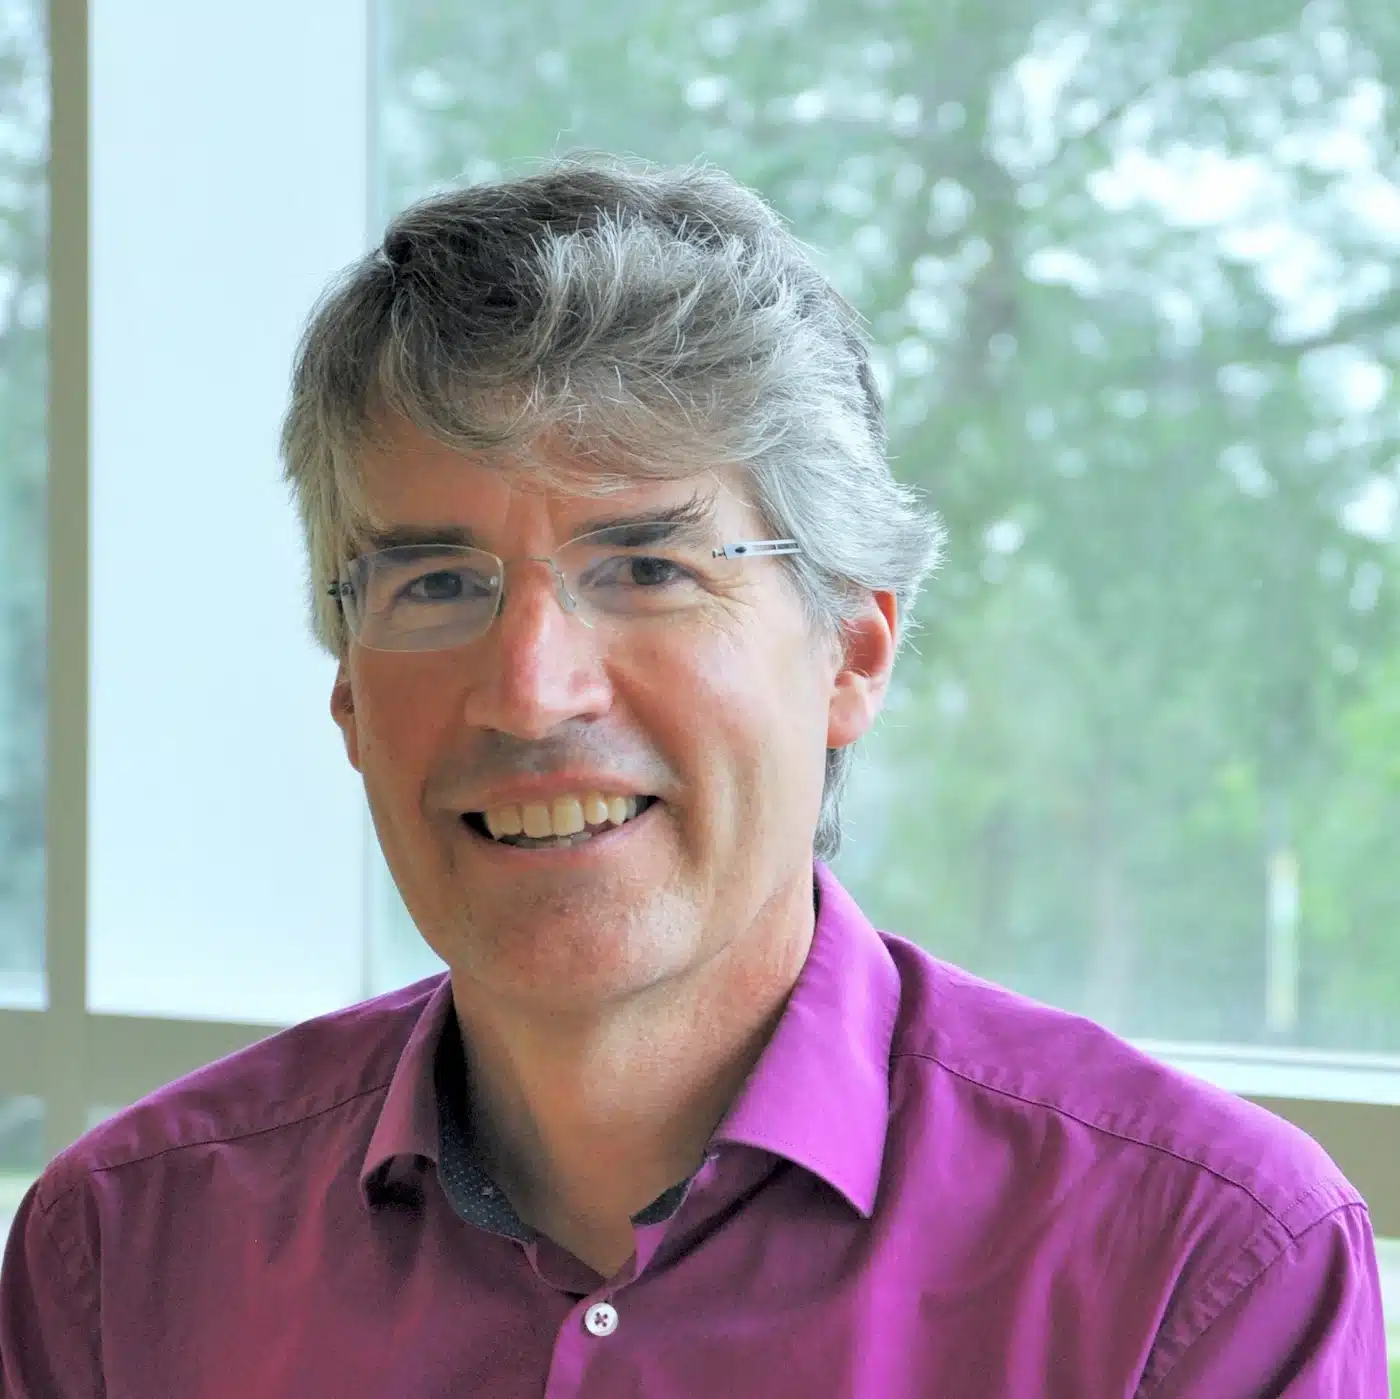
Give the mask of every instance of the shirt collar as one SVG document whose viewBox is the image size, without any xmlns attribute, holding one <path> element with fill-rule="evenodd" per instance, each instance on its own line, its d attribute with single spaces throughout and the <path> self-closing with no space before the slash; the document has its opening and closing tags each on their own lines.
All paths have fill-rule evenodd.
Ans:
<svg viewBox="0 0 1400 1399">
<path fill-rule="evenodd" d="M 889 1060 L 899 997 L 899 975 L 880 937 L 825 864 L 815 864 L 817 914 L 812 946 L 777 1026 L 740 1093 L 714 1135 L 714 1143 L 747 1145 L 778 1155 L 820 1176 L 865 1217 L 872 1215 L 883 1157 L 889 1110 Z M 444 972 L 427 1000 L 400 1056 L 361 1168 L 360 1184 L 366 1203 L 374 1204 L 397 1158 L 423 1157 L 439 1165 L 439 1124 L 434 1075 L 436 1049 L 443 1030 L 454 1023 L 451 980 Z"/>
<path fill-rule="evenodd" d="M 415 1156 L 439 1162 L 439 1126 L 436 1095 L 435 1062 L 438 1043 L 445 1027 L 455 1023 L 450 976 L 444 971 L 427 999 L 403 1049 L 383 1103 L 360 1170 L 359 1185 L 366 1203 L 374 1206 L 383 1196 L 383 1188 L 398 1162 L 413 1166 Z"/>
<path fill-rule="evenodd" d="M 878 933 L 825 865 L 814 866 L 818 908 L 812 947 L 777 1026 L 741 1092 L 715 1134 L 715 1142 L 753 1146 L 785 1158 L 823 1178 L 867 1219 L 873 1212 L 883 1159 L 890 1105 L 889 1064 L 900 991 L 898 972 Z"/>
</svg>

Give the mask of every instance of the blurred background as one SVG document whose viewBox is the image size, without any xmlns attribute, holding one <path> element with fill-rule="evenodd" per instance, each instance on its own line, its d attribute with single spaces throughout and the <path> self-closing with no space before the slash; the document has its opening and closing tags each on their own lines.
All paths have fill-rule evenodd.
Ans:
<svg viewBox="0 0 1400 1399">
<path fill-rule="evenodd" d="M 378 198 L 384 213 L 453 178 L 490 179 L 550 152 L 583 145 L 676 162 L 703 155 L 769 195 L 868 320 L 879 350 L 898 474 L 924 487 L 949 523 L 950 556 L 919 608 L 923 631 L 852 793 L 842 873 L 877 920 L 973 970 L 1137 1035 L 1400 1052 L 1400 628 L 1396 628 L 1400 417 L 1391 381 L 1400 350 L 1400 117 L 1389 81 L 1400 69 L 1400 10 L 1392 3 L 1085 3 L 820 0 L 574 4 L 527 0 L 484 13 L 428 0 L 399 0 L 381 9 Z"/>
<path fill-rule="evenodd" d="M 1097 1020 L 1242 1092 L 1400 1105 L 1400 412 L 1392 380 L 1400 359 L 1400 8 L 1391 0 L 761 0 L 516 0 L 503 7 L 402 0 L 190 14 L 167 0 L 93 0 L 90 17 L 90 564 L 86 915 L 86 960 L 86 1012 L 275 1025 L 377 993 L 438 969 L 398 902 L 325 713 L 330 663 L 310 648 L 297 538 L 272 451 L 294 336 L 319 287 L 413 197 L 583 149 L 716 163 L 769 196 L 870 323 L 898 475 L 924 488 L 949 525 L 949 559 L 926 591 L 888 710 L 853 778 L 838 874 L 875 920 L 974 972 Z M 0 0 L 0 1004 L 45 1013 L 48 595 L 51 573 L 46 430 L 50 75 L 49 19 L 39 0 Z M 42 1093 L 0 1099 L 0 1165 L 25 1182 L 43 1162 Z M 120 1106 L 87 1099 L 87 1121 Z"/>
</svg>

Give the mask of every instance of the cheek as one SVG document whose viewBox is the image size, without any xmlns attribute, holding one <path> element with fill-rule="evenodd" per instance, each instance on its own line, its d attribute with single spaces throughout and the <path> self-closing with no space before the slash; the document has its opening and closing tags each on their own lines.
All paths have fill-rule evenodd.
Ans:
<svg viewBox="0 0 1400 1399">
<path fill-rule="evenodd" d="M 371 776 L 379 787 L 398 786 L 417 780 L 448 722 L 453 705 L 444 677 L 421 673 L 421 667 L 396 667 L 392 673 L 368 664 L 356 678 L 356 719 L 361 755 L 368 781 Z"/>
<path fill-rule="evenodd" d="M 736 790 L 732 798 L 744 811 L 755 812 L 810 784 L 805 768 L 815 772 L 818 794 L 824 763 L 827 703 L 809 639 L 774 630 L 716 628 L 693 635 L 682 649 L 658 648 L 647 657 L 638 657 L 635 672 L 651 695 L 649 708 L 680 750 L 699 785 L 713 789 L 718 778 L 727 773 Z"/>
</svg>

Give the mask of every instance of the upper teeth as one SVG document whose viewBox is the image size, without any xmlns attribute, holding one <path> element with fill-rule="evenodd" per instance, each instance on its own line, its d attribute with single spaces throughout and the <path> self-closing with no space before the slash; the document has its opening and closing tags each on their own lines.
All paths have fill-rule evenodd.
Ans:
<svg viewBox="0 0 1400 1399">
<path fill-rule="evenodd" d="M 489 809 L 484 814 L 485 825 L 493 837 L 525 835 L 534 838 L 571 835 L 584 831 L 587 825 L 622 824 L 637 814 L 639 799 L 633 796 L 607 796 L 594 792 L 583 794 L 567 794 L 555 798 L 549 803 L 531 803 L 504 805 Z"/>
</svg>

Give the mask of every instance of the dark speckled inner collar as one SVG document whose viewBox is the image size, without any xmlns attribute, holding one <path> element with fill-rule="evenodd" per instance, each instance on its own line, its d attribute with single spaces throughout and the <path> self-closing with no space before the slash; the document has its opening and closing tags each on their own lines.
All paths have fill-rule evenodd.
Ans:
<svg viewBox="0 0 1400 1399">
<path fill-rule="evenodd" d="M 521 1220 L 506 1195 L 477 1162 L 471 1141 L 466 1067 L 456 1016 L 454 1011 L 446 1017 L 433 1062 L 439 1130 L 439 1171 L 448 1199 L 462 1220 L 488 1231 L 527 1243 L 535 1239 L 535 1231 Z M 689 1177 L 665 1191 L 632 1219 L 635 1226 L 662 1224 L 678 1210 L 690 1183 Z"/>
</svg>

